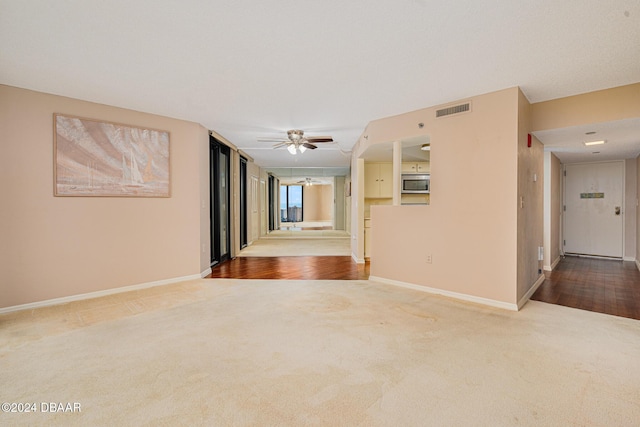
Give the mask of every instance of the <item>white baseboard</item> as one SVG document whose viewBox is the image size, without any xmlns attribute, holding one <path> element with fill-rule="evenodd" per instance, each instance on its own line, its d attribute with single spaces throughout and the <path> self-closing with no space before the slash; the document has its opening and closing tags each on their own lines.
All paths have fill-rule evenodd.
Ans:
<svg viewBox="0 0 640 427">
<path fill-rule="evenodd" d="M 352 252 L 352 259 L 358 264 L 363 264 L 365 263 L 365 259 L 363 259 L 357 258 L 356 254 L 353 254 Z"/>
<path fill-rule="evenodd" d="M 543 267 L 544 271 L 553 271 L 561 259 L 560 255 L 559 257 L 555 258 L 557 259 L 549 266 L 545 266 Z"/>
<path fill-rule="evenodd" d="M 540 286 L 541 286 L 545 279 L 545 275 L 540 275 L 534 284 L 529 290 L 518 302 L 518 310 L 519 310 L 528 302 L 531 297 Z"/>
<path fill-rule="evenodd" d="M 200 278 L 204 278 L 212 273 L 212 270 L 210 266 L 208 269 L 200 273 Z"/>
<path fill-rule="evenodd" d="M 450 297 L 456 299 L 480 304 L 499 308 L 512 311 L 518 311 L 518 305 L 510 303 L 459 293 L 435 288 L 394 280 L 374 276 L 370 276 L 368 280 L 411 289 L 424 292 Z"/>
<path fill-rule="evenodd" d="M 623 257 L 623 261 L 634 261 L 635 263 L 636 259 L 633 257 Z"/>
<path fill-rule="evenodd" d="M 199 279 L 203 278 L 200 273 L 195 275 L 185 276 L 133 285 L 80 294 L 63 297 L 8 307 L 0 308 L 0 314 L 29 309 L 33 309 L 88 299 L 148 288 L 170 284 L 185 281 Z"/>
<path fill-rule="evenodd" d="M 640 269 L 640 260 L 635 260 L 636 265 L 638 269 L 639 271 Z"/>
</svg>

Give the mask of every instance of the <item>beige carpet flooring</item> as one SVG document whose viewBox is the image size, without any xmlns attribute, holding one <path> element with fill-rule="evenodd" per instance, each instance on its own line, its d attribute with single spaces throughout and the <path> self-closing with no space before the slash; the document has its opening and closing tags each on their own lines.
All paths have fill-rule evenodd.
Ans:
<svg viewBox="0 0 640 427">
<path fill-rule="evenodd" d="M 351 244 L 349 234 L 344 231 L 330 230 L 278 230 L 272 232 L 267 236 L 254 241 L 251 245 L 245 248 L 237 254 L 241 257 L 262 257 L 285 256 L 351 256 Z"/>
<path fill-rule="evenodd" d="M 532 301 L 518 314 L 367 281 L 272 281 L 205 279 L 40 309 L 0 315 L 0 402 L 36 403 L 39 409 L 42 402 L 80 403 L 80 413 L 0 413 L 0 425 L 129 426 L 300 426 L 305 425 L 328 426 L 637 426 L 640 419 L 640 322 Z"/>
</svg>

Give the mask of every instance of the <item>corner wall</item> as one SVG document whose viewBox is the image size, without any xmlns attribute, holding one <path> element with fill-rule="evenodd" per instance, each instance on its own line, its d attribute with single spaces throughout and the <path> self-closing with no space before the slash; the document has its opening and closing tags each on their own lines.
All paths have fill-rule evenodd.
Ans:
<svg viewBox="0 0 640 427">
<path fill-rule="evenodd" d="M 542 144 L 535 136 L 531 135 L 531 147 L 528 146 L 528 136 L 531 131 L 531 105 L 521 91 L 518 88 L 518 131 L 517 135 L 518 157 L 518 162 L 517 241 L 518 252 L 517 263 L 517 301 L 525 304 L 528 295 L 537 281 L 542 278 L 542 260 L 539 261 L 538 248 L 543 246 L 544 168 L 544 149 Z"/>
<path fill-rule="evenodd" d="M 636 159 L 625 159 L 625 182 L 624 187 L 625 191 L 624 200 L 625 205 L 624 212 L 624 249 L 623 254 L 624 260 L 631 261 L 636 261 L 637 232 L 636 228 L 637 208 L 637 165 Z"/>
<path fill-rule="evenodd" d="M 427 206 L 375 206 L 371 208 L 372 243 L 371 276 L 388 280 L 486 300 L 510 308 L 516 308 L 518 272 L 517 268 L 518 128 L 518 87 L 471 98 L 472 112 L 436 119 L 434 107 L 370 123 L 366 131 L 369 143 L 391 141 L 413 136 L 420 132 L 428 134 L 431 142 L 431 204 Z M 359 157 L 367 146 L 363 143 L 356 147 L 354 157 Z M 424 123 L 424 128 L 420 131 L 417 123 Z M 431 263 L 426 259 L 429 254 L 432 258 Z"/>
<path fill-rule="evenodd" d="M 544 247 L 545 251 L 544 258 L 544 270 L 548 271 L 552 271 L 560 259 L 561 254 L 560 245 L 560 238 L 562 219 L 562 177 L 561 170 L 562 166 L 559 160 L 553 153 L 545 152 L 545 179 L 544 183 L 545 187 L 544 194 Z"/>
<path fill-rule="evenodd" d="M 201 230 L 208 212 L 206 199 L 208 166 L 202 171 L 205 162 L 202 155 L 208 148 L 208 131 L 198 124 L 114 107 L 0 85 L 0 142 L 2 146 L 0 186 L 2 197 L 0 228 L 1 241 L 0 252 L 0 308 L 13 306 L 127 286 L 196 275 L 203 271 L 202 244 L 208 245 L 207 230 Z M 58 113 L 170 131 L 171 198 L 71 197 L 53 197 L 53 113 Z"/>
<path fill-rule="evenodd" d="M 640 271 L 640 209 L 636 209 L 636 251 L 635 256 L 636 264 Z M 636 206 L 638 205 L 640 198 L 640 173 L 638 173 L 636 180 Z M 636 158 L 636 170 L 640 172 L 640 156 Z"/>
</svg>

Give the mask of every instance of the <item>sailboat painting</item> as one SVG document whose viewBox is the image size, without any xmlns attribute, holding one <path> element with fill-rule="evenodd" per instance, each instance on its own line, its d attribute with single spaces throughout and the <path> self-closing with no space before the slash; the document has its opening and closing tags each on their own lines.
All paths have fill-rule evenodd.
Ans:
<svg viewBox="0 0 640 427">
<path fill-rule="evenodd" d="M 170 197 L 169 132 L 146 128 L 142 128 L 95 120 L 54 114 L 54 195 L 59 196 L 109 196 L 132 197 Z"/>
</svg>

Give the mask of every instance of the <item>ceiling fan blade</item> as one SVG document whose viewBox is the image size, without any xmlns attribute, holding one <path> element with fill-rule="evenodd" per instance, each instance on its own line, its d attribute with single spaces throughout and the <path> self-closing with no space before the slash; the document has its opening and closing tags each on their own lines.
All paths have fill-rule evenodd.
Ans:
<svg viewBox="0 0 640 427">
<path fill-rule="evenodd" d="M 316 137 L 305 137 L 305 138 L 307 141 L 316 143 L 316 142 L 320 143 L 325 142 L 333 142 L 333 138 L 329 136 L 318 136 Z"/>
<path fill-rule="evenodd" d="M 257 141 L 260 142 L 291 142 L 282 138 L 258 138 Z"/>
<path fill-rule="evenodd" d="M 274 145 L 273 148 L 277 148 L 291 144 L 289 143 L 291 142 L 284 141 Z"/>
<path fill-rule="evenodd" d="M 306 142 L 301 145 L 309 149 L 314 149 L 318 148 L 314 145 L 307 142 Z"/>
</svg>

